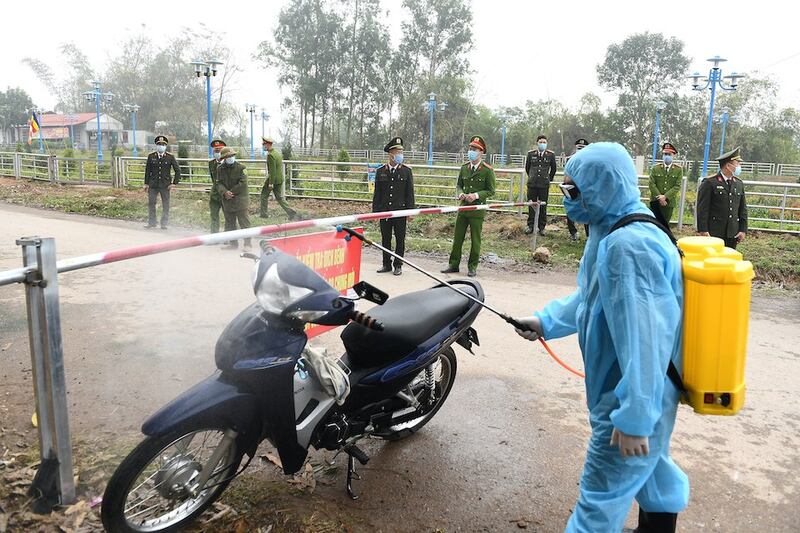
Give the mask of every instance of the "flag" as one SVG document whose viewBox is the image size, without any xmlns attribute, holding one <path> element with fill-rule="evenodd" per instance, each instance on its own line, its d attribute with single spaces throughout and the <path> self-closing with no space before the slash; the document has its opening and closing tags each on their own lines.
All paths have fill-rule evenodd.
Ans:
<svg viewBox="0 0 800 533">
<path fill-rule="evenodd" d="M 33 138 L 35 134 L 39 133 L 40 129 L 40 125 L 39 120 L 33 111 L 31 117 L 29 120 L 29 139 L 28 144 L 31 144 Z"/>
</svg>

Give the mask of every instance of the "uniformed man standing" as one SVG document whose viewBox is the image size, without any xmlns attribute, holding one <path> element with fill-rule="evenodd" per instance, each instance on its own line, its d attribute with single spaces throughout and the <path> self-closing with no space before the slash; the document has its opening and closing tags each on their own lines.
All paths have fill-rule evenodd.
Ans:
<svg viewBox="0 0 800 533">
<path fill-rule="evenodd" d="M 282 154 L 277 149 L 273 147 L 274 141 L 268 137 L 262 137 L 262 146 L 267 154 L 267 159 L 266 163 L 267 175 L 260 194 L 260 217 L 265 218 L 268 216 L 268 199 L 271 190 L 274 194 L 276 200 L 286 213 L 290 221 L 299 218 L 296 212 L 289 206 L 284 197 L 283 192 L 284 174 Z"/>
<path fill-rule="evenodd" d="M 740 147 L 733 150 L 717 158 L 720 169 L 716 175 L 703 180 L 699 187 L 697 205 L 697 229 L 700 235 L 717 237 L 725 240 L 725 246 L 735 249 L 738 243 L 743 241 L 747 232 L 748 216 L 743 182 L 738 177 L 741 172 L 741 166 Z"/>
<path fill-rule="evenodd" d="M 220 153 L 222 162 L 216 170 L 217 186 L 222 202 L 222 206 L 225 222 L 225 231 L 237 230 L 237 220 L 241 229 L 250 228 L 250 222 L 248 214 L 249 198 L 249 192 L 245 167 L 236 161 L 236 151 L 230 147 L 223 147 Z M 238 241 L 230 241 L 227 247 L 233 249 L 238 248 Z M 249 238 L 243 241 L 246 248 L 250 247 L 251 241 Z"/>
<path fill-rule="evenodd" d="M 537 149 L 527 152 L 525 164 L 525 171 L 528 178 L 527 187 L 528 200 L 546 203 L 540 207 L 539 219 L 535 221 L 536 211 L 535 206 L 530 206 L 525 234 L 530 234 L 538 228 L 539 235 L 545 236 L 546 216 L 549 189 L 557 168 L 555 154 L 547 148 L 547 137 L 540 134 L 537 138 Z"/>
<path fill-rule="evenodd" d="M 566 217 L 568 229 L 570 235 L 570 239 L 574 242 L 578 242 L 577 229 L 574 222 L 568 216 Z M 580 138 L 575 141 L 575 149 L 572 155 L 573 155 L 587 146 L 589 143 L 586 139 Z M 588 224 L 584 226 L 585 231 L 587 238 L 589 233 L 589 229 Z M 568 162 L 571 156 L 567 158 Z"/>
<path fill-rule="evenodd" d="M 457 181 L 456 194 L 461 205 L 472 205 L 485 204 L 487 199 L 495 195 L 495 174 L 493 168 L 482 160 L 486 152 L 485 140 L 479 136 L 473 136 L 468 146 L 468 162 L 461 167 Z M 456 218 L 452 250 L 449 259 L 448 267 L 442 270 L 443 273 L 458 273 L 462 253 L 462 249 L 467 227 L 470 228 L 471 245 L 468 263 L 468 275 L 472 277 L 476 276 L 480 253 L 482 228 L 486 210 L 460 211 Z"/>
<path fill-rule="evenodd" d="M 679 165 L 674 163 L 673 159 L 677 152 L 674 146 L 667 142 L 662 145 L 663 162 L 655 165 L 651 168 L 649 176 L 650 208 L 661 222 L 668 225 L 672 215 L 682 183 L 683 175 L 683 168 Z"/>
<path fill-rule="evenodd" d="M 375 175 L 375 187 L 372 206 L 374 212 L 390 211 L 415 208 L 415 202 L 413 176 L 411 168 L 403 164 L 404 156 L 403 138 L 395 137 L 384 148 L 384 152 L 389 153 L 388 162 L 377 169 Z M 396 245 L 395 253 L 400 256 L 404 256 L 407 219 L 403 218 L 382 219 L 379 221 L 383 247 L 391 249 L 392 232 L 394 232 Z M 376 272 L 381 273 L 392 271 L 392 257 L 384 251 L 383 256 L 383 266 Z M 402 275 L 402 262 L 395 257 L 393 275 Z"/>
<path fill-rule="evenodd" d="M 222 201 L 217 186 L 217 181 L 216 174 L 217 168 L 221 163 L 221 152 L 222 148 L 226 147 L 226 143 L 220 139 L 216 139 L 211 142 L 214 157 L 208 161 L 208 166 L 211 183 L 209 206 L 210 210 L 210 232 L 215 233 L 219 231 L 220 225 L 220 211 L 222 207 Z"/>
<path fill-rule="evenodd" d="M 145 170 L 144 183 L 144 190 L 148 192 L 148 222 L 144 227 L 149 228 L 156 227 L 156 199 L 160 195 L 162 203 L 161 229 L 166 229 L 169 221 L 169 212 L 170 190 L 172 186 L 179 183 L 181 176 L 180 168 L 174 156 L 167 151 L 168 140 L 166 136 L 160 135 L 155 137 L 156 151 L 148 154 Z M 170 168 L 174 173 L 170 176 Z"/>
</svg>

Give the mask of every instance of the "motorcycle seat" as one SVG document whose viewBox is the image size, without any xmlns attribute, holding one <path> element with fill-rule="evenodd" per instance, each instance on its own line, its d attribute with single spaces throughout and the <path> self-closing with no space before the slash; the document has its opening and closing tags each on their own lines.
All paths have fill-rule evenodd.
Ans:
<svg viewBox="0 0 800 533">
<path fill-rule="evenodd" d="M 446 287 L 436 287 L 430 289 L 404 294 L 388 300 L 382 305 L 369 309 L 368 314 L 382 323 L 384 327 L 384 331 L 375 331 L 356 323 L 350 323 L 340 335 L 351 361 L 362 367 L 376 367 L 389 364 L 404 357 L 448 325 L 454 322 L 474 302 Z M 459 289 L 473 297 L 479 297 L 474 287 L 466 284 L 457 284 Z"/>
</svg>

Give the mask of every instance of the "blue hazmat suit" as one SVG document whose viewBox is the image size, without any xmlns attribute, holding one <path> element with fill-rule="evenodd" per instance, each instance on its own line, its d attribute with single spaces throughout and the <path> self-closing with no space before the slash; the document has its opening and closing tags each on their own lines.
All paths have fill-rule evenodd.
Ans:
<svg viewBox="0 0 800 533">
<path fill-rule="evenodd" d="M 674 245 L 656 225 L 636 221 L 609 234 L 609 230 L 621 217 L 634 213 L 651 214 L 641 201 L 634 164 L 626 150 L 617 143 L 594 143 L 575 154 L 565 167 L 565 175 L 570 177 L 581 192 L 577 199 L 565 199 L 566 214 L 577 223 L 589 223 L 590 229 L 577 277 L 578 289 L 566 298 L 551 302 L 538 313 L 545 339 L 560 338 L 577 332 L 584 362 L 586 393 L 592 431 L 581 481 L 579 499 L 566 527 L 567 532 L 620 532 L 634 497 L 643 511 L 654 513 L 678 513 L 687 507 L 689 492 L 688 477 L 669 457 L 669 444 L 680 394 L 666 375 L 669 359 L 681 370 L 682 303 L 683 293 L 680 257 Z M 649 455 L 622 458 L 619 448 L 609 445 L 614 427 L 626 434 L 649 437 Z"/>
</svg>

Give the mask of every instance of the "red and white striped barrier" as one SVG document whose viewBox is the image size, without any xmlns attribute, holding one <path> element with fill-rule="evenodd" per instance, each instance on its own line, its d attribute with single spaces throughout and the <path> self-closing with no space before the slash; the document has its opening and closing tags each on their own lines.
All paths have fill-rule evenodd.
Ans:
<svg viewBox="0 0 800 533">
<path fill-rule="evenodd" d="M 533 205 L 533 202 L 520 202 L 516 203 L 501 203 L 466 206 L 452 206 L 369 213 L 300 221 L 197 236 L 157 243 L 130 247 L 103 253 L 98 253 L 57 261 L 57 272 L 66 272 L 103 264 L 197 246 L 220 244 L 230 241 L 290 231 L 323 226 L 327 227 L 373 220 L 435 214 L 441 214 L 465 211 L 486 210 Z M 0 286 L 24 281 L 28 273 L 34 271 L 33 266 L 0 272 Z"/>
</svg>

